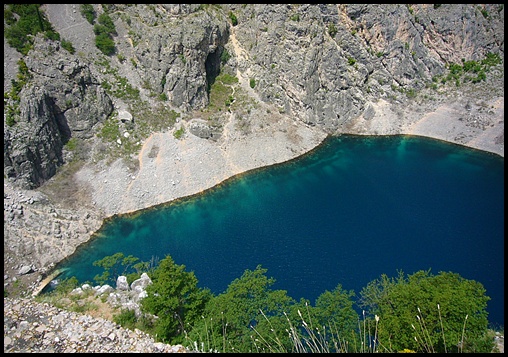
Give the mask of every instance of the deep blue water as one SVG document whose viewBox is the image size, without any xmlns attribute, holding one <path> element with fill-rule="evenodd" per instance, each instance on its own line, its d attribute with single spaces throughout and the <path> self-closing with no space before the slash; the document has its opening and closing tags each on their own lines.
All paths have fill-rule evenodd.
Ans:
<svg viewBox="0 0 508 357">
<path fill-rule="evenodd" d="M 329 139 L 313 152 L 290 162 L 241 175 L 201 194 L 127 216 L 115 217 L 103 225 L 96 238 L 82 248 L 61 266 L 70 268 L 63 277 L 76 276 L 80 282 L 89 281 L 102 270 L 91 264 L 97 260 L 120 251 L 127 255 L 131 254 L 145 261 L 170 254 L 177 264 L 184 264 L 188 271 L 194 271 L 201 287 L 208 287 L 216 294 L 223 292 L 234 279 L 240 277 L 245 269 L 255 269 L 258 264 L 268 269 L 267 275 L 277 279 L 273 289 L 284 289 L 294 299 L 307 298 L 312 302 L 326 290 L 332 290 L 340 283 L 344 289 L 353 290 L 359 295 L 361 289 L 384 273 L 393 278 L 399 269 L 407 274 L 430 269 L 435 276 L 441 271 L 450 271 L 483 284 L 492 300 L 488 302 L 489 322 L 504 326 L 504 159 L 496 155 L 427 138 L 400 136 L 370 137 L 342 136 Z"/>
</svg>

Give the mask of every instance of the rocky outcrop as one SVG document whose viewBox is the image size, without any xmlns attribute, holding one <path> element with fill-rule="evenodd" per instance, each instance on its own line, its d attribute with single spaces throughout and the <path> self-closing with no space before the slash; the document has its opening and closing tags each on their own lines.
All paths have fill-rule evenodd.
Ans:
<svg viewBox="0 0 508 357">
<path fill-rule="evenodd" d="M 452 62 L 461 64 L 463 60 L 482 60 L 488 52 L 497 53 L 504 57 L 504 7 L 497 5 L 446 4 L 435 6 L 431 4 L 361 4 L 299 5 L 279 4 L 273 5 L 253 4 L 245 6 L 232 4 L 229 8 L 238 16 L 238 25 L 234 28 L 237 38 L 248 58 L 247 62 L 239 65 L 240 71 L 245 71 L 257 81 L 255 89 L 263 100 L 274 104 L 282 111 L 289 113 L 312 125 L 320 126 L 331 132 L 347 132 L 347 123 L 360 115 L 365 110 L 369 100 L 400 97 L 400 92 L 418 91 L 429 85 L 435 76 L 444 73 L 447 65 Z"/>
<path fill-rule="evenodd" d="M 4 175 L 9 178 L 14 178 L 27 189 L 37 187 L 56 173 L 56 168 L 63 163 L 62 154 L 63 139 L 54 110 L 52 99 L 46 90 L 33 87 L 25 90 L 21 99 L 20 109 L 21 113 L 17 124 L 13 128 L 6 127 L 4 133 Z"/>
<path fill-rule="evenodd" d="M 55 307 L 47 303 L 39 303 L 31 299 L 16 299 L 4 298 L 4 352 L 20 353 L 31 353 L 35 352 L 50 353 L 74 353 L 78 352 L 117 353 L 123 352 L 140 353 L 187 353 L 191 351 L 180 345 L 173 346 L 157 342 L 149 335 L 137 329 L 133 331 L 122 327 L 115 323 L 106 319 L 64 310 Z"/>
<path fill-rule="evenodd" d="M 170 107 L 184 113 L 205 108 L 209 104 L 210 86 L 220 71 L 238 76 L 242 85 L 252 80 L 251 97 L 269 104 L 274 110 L 331 134 L 350 133 L 356 128 L 355 121 L 365 113 L 367 117 L 376 115 L 373 103 L 382 100 L 397 104 L 407 102 L 406 93 L 417 93 L 431 86 L 437 76 L 446 74 L 448 64 L 466 61 L 481 61 L 490 52 L 504 58 L 504 9 L 502 5 L 446 4 L 244 4 L 216 5 L 183 4 L 93 5 L 97 15 L 107 12 L 116 25 L 116 56 L 101 57 L 89 37 L 93 35 L 93 27 L 73 7 L 72 16 L 62 16 L 56 5 L 48 4 L 46 9 L 57 30 L 80 44 L 79 52 L 73 55 L 62 49 L 58 41 L 51 41 L 38 34 L 34 47 L 24 59 L 33 78 L 21 93 L 21 112 L 18 125 L 7 127 L 4 137 L 4 172 L 7 177 L 24 183 L 25 187 L 37 187 L 49 178 L 63 162 L 62 147 L 70 137 L 86 139 L 94 136 L 93 125 L 104 120 L 116 107 L 123 114 L 128 106 L 122 96 L 127 85 L 140 91 L 141 98 L 154 104 L 159 97 Z M 217 141 L 227 120 L 227 114 L 219 114 L 214 124 L 193 122 L 189 129 L 198 137 Z M 251 127 L 256 118 L 243 114 L 239 116 Z M 41 121 L 35 125 L 22 125 L 29 121 Z M 117 94 L 113 105 L 110 97 L 113 91 Z M 87 41 L 81 40 L 77 31 L 82 32 Z"/>
<path fill-rule="evenodd" d="M 229 30 L 228 25 L 225 17 L 219 13 L 198 10 L 199 4 L 188 4 L 178 5 L 172 4 L 144 5 L 140 4 L 136 6 L 122 5 L 116 5 L 117 10 L 127 15 L 132 20 L 126 26 L 127 37 L 134 44 L 132 49 L 119 42 L 119 48 L 126 53 L 132 53 L 134 61 L 140 64 L 136 68 L 142 78 L 142 85 L 157 95 L 162 93 L 166 94 L 171 105 L 186 110 L 203 107 L 208 104 L 207 85 L 219 73 L 220 59 L 224 46 L 228 42 Z M 125 25 L 119 21 L 119 29 Z"/>
<path fill-rule="evenodd" d="M 104 121 L 113 109 L 111 101 L 97 81 L 93 79 L 87 65 L 76 58 L 69 58 L 56 42 L 47 41 L 38 34 L 33 51 L 24 59 L 32 78 L 22 90 L 20 94 L 19 113 L 14 126 L 4 126 L 4 175 L 15 180 L 24 188 L 33 188 L 38 187 L 54 175 L 58 167 L 64 163 L 62 152 L 63 145 L 72 137 L 89 138 L 93 136 L 92 128 L 98 121 Z"/>
</svg>

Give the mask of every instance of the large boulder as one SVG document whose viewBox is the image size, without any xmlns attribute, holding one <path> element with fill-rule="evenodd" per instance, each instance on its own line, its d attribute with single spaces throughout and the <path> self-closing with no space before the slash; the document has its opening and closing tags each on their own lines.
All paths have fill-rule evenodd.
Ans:
<svg viewBox="0 0 508 357">
<path fill-rule="evenodd" d="M 131 290 L 140 293 L 144 291 L 146 287 L 150 284 L 152 284 L 152 282 L 149 276 L 145 273 L 143 273 L 140 278 L 136 280 L 131 283 Z"/>
<path fill-rule="evenodd" d="M 129 290 L 129 285 L 127 281 L 127 277 L 125 276 L 119 276 L 117 279 L 116 285 L 118 290 L 127 291 Z"/>
</svg>

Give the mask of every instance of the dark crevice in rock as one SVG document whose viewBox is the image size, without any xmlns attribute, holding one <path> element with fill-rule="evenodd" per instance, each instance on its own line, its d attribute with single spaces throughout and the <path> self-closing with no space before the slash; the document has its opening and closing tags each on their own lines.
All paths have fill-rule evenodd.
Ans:
<svg viewBox="0 0 508 357">
<path fill-rule="evenodd" d="M 210 89 L 214 82 L 216 77 L 220 74 L 220 57 L 224 48 L 220 45 L 214 52 L 210 52 L 207 57 L 205 63 L 206 76 L 207 86 L 207 94 L 210 95 Z"/>
</svg>

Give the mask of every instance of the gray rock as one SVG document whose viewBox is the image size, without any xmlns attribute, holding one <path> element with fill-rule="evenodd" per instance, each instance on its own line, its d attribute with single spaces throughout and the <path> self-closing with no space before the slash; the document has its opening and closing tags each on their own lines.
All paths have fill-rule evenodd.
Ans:
<svg viewBox="0 0 508 357">
<path fill-rule="evenodd" d="M 150 278 L 146 273 L 142 273 L 141 277 L 131 283 L 131 290 L 136 291 L 136 292 L 140 293 L 145 290 L 145 289 L 149 284 L 153 284 Z"/>
<path fill-rule="evenodd" d="M 99 295 L 108 294 L 112 292 L 114 292 L 114 290 L 111 286 L 106 284 L 107 285 L 100 286 L 96 291 L 96 295 Z"/>
<path fill-rule="evenodd" d="M 127 277 L 125 276 L 119 276 L 117 279 L 116 286 L 118 290 L 127 291 L 129 290 L 129 285 L 127 281 Z"/>
<path fill-rule="evenodd" d="M 26 265 L 21 267 L 18 273 L 20 275 L 24 275 L 29 273 L 33 271 L 32 267 L 30 266 L 26 266 Z"/>
<path fill-rule="evenodd" d="M 118 119 L 123 122 L 131 122 L 133 119 L 132 114 L 129 112 L 125 110 L 119 110 L 118 113 Z"/>
</svg>

